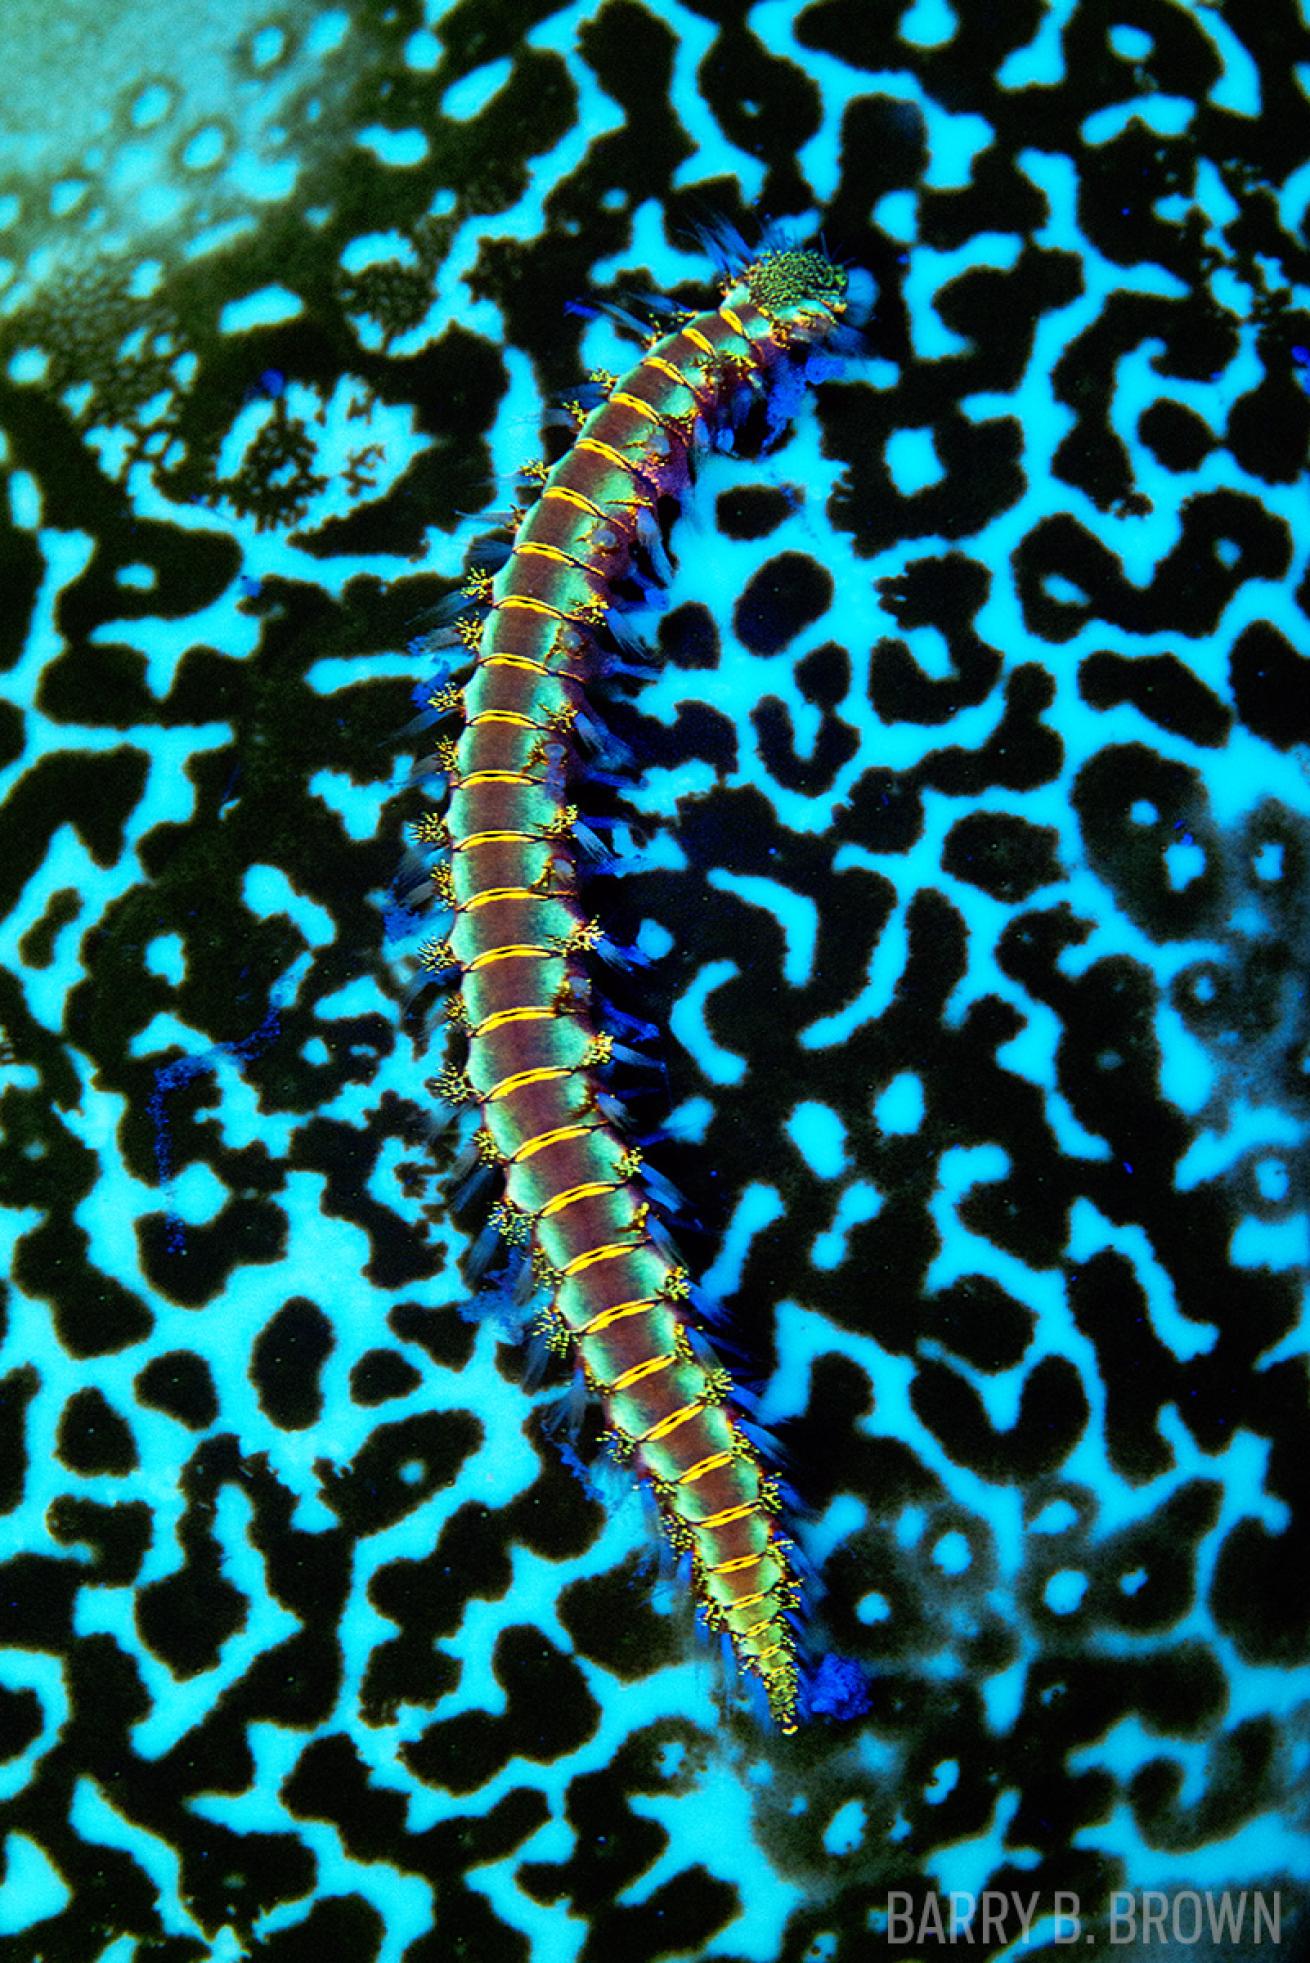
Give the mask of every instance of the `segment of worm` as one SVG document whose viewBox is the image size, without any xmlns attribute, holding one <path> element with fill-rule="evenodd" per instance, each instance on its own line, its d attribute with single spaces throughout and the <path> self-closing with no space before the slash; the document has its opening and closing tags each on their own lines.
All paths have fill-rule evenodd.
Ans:
<svg viewBox="0 0 1310 1963">
<path fill-rule="evenodd" d="M 742 1666 L 762 1680 L 773 1716 L 785 1731 L 796 1728 L 797 1671 L 788 1614 L 798 1598 L 772 1484 L 731 1409 L 728 1374 L 698 1353 L 687 1316 L 688 1277 L 655 1239 L 636 1152 L 600 1109 L 598 1073 L 609 1059 L 610 1039 L 592 1022 L 583 957 L 599 936 L 580 908 L 565 786 L 577 768 L 570 733 L 593 668 L 594 630 L 605 622 L 613 584 L 628 569 L 643 514 L 685 485 L 696 426 L 726 417 L 743 379 L 767 371 L 798 332 L 815 339 L 841 313 L 840 273 L 811 253 L 776 253 L 745 270 L 720 305 L 663 336 L 582 423 L 571 450 L 544 478 L 540 497 L 520 522 L 504 569 L 472 590 L 488 607 L 463 699 L 464 731 L 444 752 L 452 789 L 439 837 L 450 845 L 437 883 L 454 916 L 446 941 L 429 946 L 424 961 L 460 970 L 456 1015 L 467 1030 L 467 1063 L 437 1080 L 443 1093 L 478 1107 L 480 1151 L 504 1169 L 505 1195 L 496 1212 L 503 1234 L 530 1246 L 537 1279 L 550 1291 L 546 1320 L 552 1342 L 577 1354 L 587 1384 L 603 1401 L 611 1443 L 651 1484 L 669 1540 L 690 1556 L 697 1598 L 710 1625 L 727 1632 Z"/>
</svg>

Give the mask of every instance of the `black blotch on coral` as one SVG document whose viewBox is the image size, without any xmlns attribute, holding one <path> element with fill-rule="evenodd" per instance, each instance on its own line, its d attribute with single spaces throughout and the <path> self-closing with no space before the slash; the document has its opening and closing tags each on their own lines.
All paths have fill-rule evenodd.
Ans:
<svg viewBox="0 0 1310 1963">
<path fill-rule="evenodd" d="M 1058 996 L 1064 1027 L 1057 1053 L 1058 1084 L 1082 1123 L 1109 1142 L 1119 1162 L 1135 1168 L 1132 1174 L 1143 1194 L 1135 1204 L 1145 1204 L 1145 1184 L 1152 1175 L 1171 1181 L 1174 1161 L 1181 1153 L 1188 1126 L 1178 1113 L 1154 1096 L 1161 1058 L 1155 1028 L 1156 998 L 1152 978 L 1141 965 L 1125 957 L 1113 956 L 1099 960 L 1072 982 L 1064 982 Z"/>
<path fill-rule="evenodd" d="M 393 1524 L 454 1479 L 464 1460 L 476 1450 L 483 1436 L 481 1424 L 469 1412 L 424 1412 L 377 1427 L 346 1468 L 321 1459 L 316 1465 L 327 1504 L 353 1532 L 365 1536 Z"/>
<path fill-rule="evenodd" d="M 83 573 L 60 598 L 60 624 L 67 646 L 42 672 L 37 701 L 44 712 L 57 720 L 130 730 L 136 725 L 183 720 L 211 720 L 230 712 L 243 663 L 221 657 L 212 649 L 191 648 L 183 663 L 198 662 L 206 685 L 205 693 L 181 701 L 176 683 L 163 709 L 147 686 L 145 656 L 125 643 L 103 639 L 105 621 L 145 619 L 180 623 L 217 601 L 241 569 L 237 543 L 220 533 L 188 528 L 182 549 L 172 526 L 134 514 L 126 523 L 116 510 L 107 514 L 99 548 Z M 127 564 L 146 564 L 155 578 L 145 590 L 121 584 L 115 576 Z"/>
<path fill-rule="evenodd" d="M 418 1387 L 422 1380 L 418 1371 L 402 1356 L 393 1350 L 374 1349 L 365 1353 L 352 1368 L 350 1375 L 350 1391 L 353 1402 L 365 1406 L 374 1406 L 407 1395 Z"/>
<path fill-rule="evenodd" d="M 707 761 L 720 775 L 737 769 L 738 745 L 736 728 L 731 719 L 710 704 L 679 703 L 675 725 L 655 741 L 642 743 L 643 761 L 674 764 L 695 759 Z M 616 714 L 611 720 L 616 732 L 623 733 L 626 719 Z"/>
<path fill-rule="evenodd" d="M 25 1438 L 27 1409 L 40 1387 L 40 1378 L 33 1364 L 24 1364 L 8 1372 L 0 1380 L 0 1514 L 8 1513 L 20 1504 L 24 1490 L 28 1460 Z"/>
<path fill-rule="evenodd" d="M 290 1298 L 261 1330 L 252 1347 L 250 1373 L 260 1405 L 270 1420 L 284 1430 L 303 1430 L 315 1424 L 322 1410 L 321 1370 L 335 1343 L 331 1322 L 319 1306 L 303 1296 Z"/>
<path fill-rule="evenodd" d="M 7 508 L 0 522 L 0 580 L 8 597 L 6 606 L 0 612 L 0 669 L 9 670 L 20 658 L 26 641 L 26 626 L 46 572 L 44 557 L 36 536 L 14 525 Z M 16 735 L 21 721 L 13 704 L 5 704 L 5 726 Z"/>
<path fill-rule="evenodd" d="M 180 1678 L 187 1679 L 216 1667 L 223 1644 L 246 1624 L 248 1605 L 245 1596 L 220 1574 L 218 1547 L 205 1535 L 191 1542 L 183 1570 L 147 1585 L 138 1594 L 134 1619 L 143 1642 Z"/>
<path fill-rule="evenodd" d="M 40 917 L 20 939 L 18 947 L 19 957 L 26 967 L 40 969 L 48 968 L 53 963 L 55 942 L 62 927 L 76 918 L 81 909 L 81 898 L 74 888 L 60 888 L 51 894 Z"/>
<path fill-rule="evenodd" d="M 1272 484 L 1293 484 L 1304 477 L 1307 450 L 1310 446 L 1310 398 L 1292 362 L 1282 350 L 1268 350 L 1273 355 L 1255 388 L 1238 398 L 1229 409 L 1225 427 L 1226 442 L 1239 468 Z"/>
<path fill-rule="evenodd" d="M 1302 1669 L 1310 1658 L 1310 1571 L 1307 1564 L 1306 1516 L 1303 1509 L 1281 1532 L 1273 1532 L 1262 1522 L 1243 1518 L 1229 1528 L 1219 1552 L 1211 1594 L 1213 1613 L 1220 1628 L 1232 1639 L 1245 1663 Z"/>
<path fill-rule="evenodd" d="M 1150 582 L 1142 587 L 1129 580 L 1116 553 L 1094 533 L 1067 512 L 1038 521 L 1019 543 L 1014 552 L 1015 577 L 1026 625 L 1036 635 L 1059 645 L 1093 625 L 1110 625 L 1129 633 L 1200 637 L 1214 633 L 1232 597 L 1246 581 L 1282 578 L 1293 550 L 1288 525 L 1245 492 L 1216 490 L 1197 493 L 1181 507 L 1179 541 L 1157 564 Z"/>
<path fill-rule="evenodd" d="M 1061 738 L 1041 719 L 1053 700 L 1056 686 L 1045 668 L 1035 663 L 1024 663 L 1015 668 L 1006 681 L 1004 713 L 987 741 L 976 750 L 952 745 L 927 758 L 920 773 L 924 782 L 952 795 L 977 795 L 993 785 L 1016 790 L 1030 790 L 1057 777 L 1064 759 Z"/>
<path fill-rule="evenodd" d="M 126 1586 L 135 1581 L 152 1539 L 152 1510 L 143 1500 L 107 1505 L 84 1496 L 60 1495 L 47 1510 L 46 1520 L 53 1537 L 65 1546 L 86 1546 L 92 1550 L 92 1561 L 83 1571 L 84 1578 L 94 1585 Z"/>
<path fill-rule="evenodd" d="M 0 768 L 6 767 L 22 754 L 25 739 L 22 714 L 13 703 L 0 703 Z M 6 665 L 0 651 L 0 670 Z"/>
<path fill-rule="evenodd" d="M 351 1958 L 353 1963 L 368 1963 L 378 1955 L 385 1932 L 385 1919 L 373 1903 L 354 1893 L 333 1895 L 316 1901 L 307 1916 L 289 1927 L 274 1930 L 260 1940 L 265 1963 L 321 1963 L 324 1957 Z"/>
<path fill-rule="evenodd" d="M 87 1259 L 88 1239 L 83 1230 L 53 1216 L 22 1238 L 15 1253 L 14 1276 L 26 1292 L 49 1300 L 60 1345 L 73 1358 L 85 1358 L 117 1352 L 147 1338 L 155 1323 L 144 1303 L 113 1277 L 96 1268 Z M 61 1129 L 41 1170 L 47 1178 L 66 1160 L 65 1146 L 72 1143 Z M 74 1194 L 66 1189 L 61 1197 L 61 1215 L 73 1202 Z"/>
<path fill-rule="evenodd" d="M 821 617 L 830 605 L 834 588 L 831 574 L 808 555 L 791 551 L 776 555 L 757 570 L 748 583 L 734 609 L 734 628 L 742 644 L 754 654 L 769 656 L 780 654 L 805 628 Z"/>
<path fill-rule="evenodd" d="M 397 1213 L 374 1196 L 360 1159 L 366 1151 L 376 1160 L 384 1134 L 411 1136 L 407 1114 L 393 1094 L 383 1097 L 379 1118 L 362 1139 L 359 1125 L 313 1116 L 299 1128 L 288 1160 L 295 1168 L 306 1168 L 325 1176 L 326 1184 L 321 1204 L 325 1214 L 346 1220 L 368 1235 L 369 1251 L 363 1270 L 366 1281 L 382 1289 L 398 1288 L 441 1271 L 446 1258 L 444 1246 L 427 1244 Z M 390 1035 L 378 1030 L 379 1047 Z"/>
<path fill-rule="evenodd" d="M 586 1952 L 589 1961 L 620 1954 L 634 1963 L 655 1963 L 655 1959 L 671 1954 L 704 1954 L 710 1941 L 742 1912 L 741 1895 L 736 1887 L 696 1861 L 646 1895 L 639 1905 L 614 1903 L 595 1912 Z"/>
<path fill-rule="evenodd" d="M 289 1223 L 284 1209 L 269 1197 L 241 1194 L 231 1197 L 212 1221 L 182 1228 L 162 1212 L 143 1216 L 135 1224 L 143 1271 L 159 1292 L 185 1307 L 198 1307 L 220 1295 L 237 1267 L 276 1263 L 285 1253 Z"/>
<path fill-rule="evenodd" d="M 1248 625 L 1235 640 L 1230 658 L 1230 677 L 1241 718 L 1253 732 L 1283 751 L 1310 741 L 1310 658 L 1298 652 L 1276 628 L 1264 620 Z"/>
<path fill-rule="evenodd" d="M 863 772 L 851 789 L 841 827 L 843 835 L 875 852 L 908 852 L 916 842 L 923 830 L 923 810 L 921 794 L 913 775 L 875 766 Z"/>
<path fill-rule="evenodd" d="M 177 1350 L 161 1354 L 145 1365 L 134 1380 L 134 1392 L 141 1403 L 166 1413 L 193 1430 L 201 1430 L 213 1423 L 218 1414 L 218 1401 L 209 1367 L 202 1357 L 191 1351 Z"/>
<path fill-rule="evenodd" d="M 1167 654 L 1129 658 L 1109 651 L 1090 655 L 1079 665 L 1078 684 L 1081 697 L 1095 708 L 1107 710 L 1127 701 L 1157 725 L 1203 746 L 1218 747 L 1226 740 L 1232 721 L 1231 711 L 1175 655 Z"/>
<path fill-rule="evenodd" d="M 282 1903 L 299 1899 L 312 1892 L 318 1872 L 315 1853 L 292 1832 L 238 1831 L 205 1817 L 178 1837 L 183 1841 L 182 1879 L 186 1897 L 198 1920 L 213 1930 L 229 1926 L 247 1930 L 259 1917 Z"/>
<path fill-rule="evenodd" d="M 122 853 L 126 821 L 140 805 L 149 768 L 149 758 L 134 746 L 124 745 L 107 752 L 56 752 L 42 756 L 24 775 L 0 808 L 0 903 L 8 910 L 45 855 L 55 821 L 71 823 L 99 867 L 112 866 Z"/>
<path fill-rule="evenodd" d="M 389 1310 L 387 1324 L 398 1338 L 416 1343 L 434 1362 L 446 1369 L 455 1370 L 463 1368 L 470 1358 L 476 1339 L 475 1330 L 450 1308 L 436 1309 L 415 1303 L 402 1303 Z"/>
<path fill-rule="evenodd" d="M 957 821 L 946 837 L 942 862 L 945 870 L 1007 903 L 1018 903 L 1059 877 L 1058 835 L 1053 828 L 1036 826 L 1024 820 L 1001 813 L 973 813 Z"/>
<path fill-rule="evenodd" d="M 1025 482 L 1021 466 L 1024 437 L 1017 418 L 1005 417 L 974 424 L 957 413 L 944 414 L 938 397 L 928 403 L 889 397 L 862 384 L 834 384 L 829 397 L 834 406 L 821 410 L 827 451 L 845 462 L 847 468 L 830 501 L 831 516 L 842 529 L 852 532 L 859 555 L 868 558 L 903 539 L 969 539 L 1022 497 Z M 993 330 L 995 310 L 1013 305 L 1013 276 L 999 277 L 984 268 L 974 268 L 944 288 L 939 302 L 966 335 L 977 334 L 993 351 L 1000 350 L 1015 379 L 997 386 L 1015 387 L 1021 378 L 1024 334 L 997 336 Z M 922 420 L 930 414 L 943 475 L 939 482 L 904 496 L 890 483 L 885 458 L 887 442 L 903 420 Z M 1026 257 L 1019 265 L 1030 268 L 1036 261 Z"/>
<path fill-rule="evenodd" d="M 600 1712 L 578 1667 L 533 1626 L 515 1625 L 503 1631 L 495 1644 L 493 1666 L 509 1702 L 503 1718 L 474 1710 L 432 1725 L 415 1742 L 402 1748 L 402 1756 L 419 1779 L 457 1793 L 472 1792 L 492 1779 L 513 1755 L 539 1763 L 550 1763 L 582 1745 L 595 1731 Z"/>
<path fill-rule="evenodd" d="M 649 1561 L 632 1556 L 611 1571 L 572 1582 L 561 1592 L 558 1605 L 560 1619 L 578 1652 L 626 1682 L 636 1681 L 677 1660 L 681 1648 L 677 1623 L 666 1614 L 657 1613 L 652 1603 Z"/>
<path fill-rule="evenodd" d="M 765 537 L 787 518 L 794 507 L 792 499 L 775 487 L 746 485 L 721 493 L 715 501 L 716 522 L 720 530 L 728 536 L 744 539 Z"/>
<path fill-rule="evenodd" d="M 697 1739 L 688 1726 L 656 1724 L 625 1739 L 608 1766 L 581 1774 L 570 1782 L 565 1810 L 575 1843 L 568 1860 L 526 1863 L 520 1872 L 523 1886 L 536 1901 L 549 1906 L 569 1906 L 577 1915 L 598 1918 L 585 1952 L 590 1960 L 617 1955 L 647 1957 L 655 1953 L 627 1915 L 614 1914 L 613 1904 L 657 1860 L 668 1840 L 661 1826 L 632 1800 L 639 1793 L 677 1793 L 680 1781 L 663 1769 L 669 1753 L 687 1753 L 687 1777 L 698 1770 Z M 678 1953 L 699 1954 L 736 1900 L 735 1890 L 714 1887 L 706 1894 L 702 1869 L 693 1870 L 691 1897 L 674 1929 L 670 1929 L 662 1891 L 661 1906 L 666 1912 L 651 1919 L 646 1934 L 659 1945 L 665 1935 Z"/>
<path fill-rule="evenodd" d="M 795 727 L 789 707 L 775 696 L 767 696 L 751 710 L 751 720 L 757 733 L 761 759 L 768 773 L 785 789 L 816 797 L 830 790 L 840 770 L 855 754 L 859 746 L 859 735 L 847 722 L 825 711 L 811 756 L 802 756 L 798 750 Z"/>
<path fill-rule="evenodd" d="M 624 110 L 620 125 L 597 140 L 591 150 L 594 173 L 582 172 L 565 190 L 572 217 L 598 216 L 595 203 L 583 204 L 591 190 L 621 184 L 635 196 L 652 181 L 671 177 L 689 150 L 688 139 L 671 100 L 678 40 L 673 25 L 634 0 L 612 0 L 581 23 L 578 45 L 606 91 Z M 517 36 L 514 9 L 506 12 L 506 32 Z M 474 0 L 473 11 L 480 15 L 480 0 Z"/>
<path fill-rule="evenodd" d="M 15 1690 L 0 1685 L 0 1762 L 12 1760 L 27 1749 L 41 1733 L 43 1723 L 42 1706 L 35 1692 L 26 1688 Z"/>
<path fill-rule="evenodd" d="M 821 95 L 814 79 L 786 58 L 776 54 L 740 20 L 728 16 L 698 72 L 698 85 L 718 126 L 732 143 L 765 160 L 769 169 L 759 196 L 766 210 L 792 209 L 805 197 L 808 185 L 797 163 L 799 153 L 821 124 Z"/>
<path fill-rule="evenodd" d="M 991 1277 L 970 1274 L 932 1297 L 926 1329 L 949 1349 L 974 1366 L 990 1373 L 1013 1368 L 1022 1358 L 1030 1340 L 1034 1323 L 1034 1313 L 1014 1300 Z"/>
<path fill-rule="evenodd" d="M 998 1428 L 991 1423 L 981 1396 L 963 1376 L 943 1364 L 924 1362 L 918 1368 L 910 1393 L 915 1412 L 957 1462 L 968 1465 L 991 1481 L 1026 1481 L 1057 1470 L 1081 1436 L 1090 1414 L 1086 1394 L 1076 1367 L 1063 1357 L 1045 1357 L 1035 1364 L 1025 1380 L 1015 1424 Z"/>
<path fill-rule="evenodd" d="M 123 1475 L 135 1468 L 138 1462 L 134 1439 L 129 1425 L 112 1407 L 98 1389 L 89 1387 L 73 1393 L 64 1406 L 57 1429 L 56 1452 L 59 1459 L 69 1470 L 88 1475 L 101 1473 Z"/>
<path fill-rule="evenodd" d="M 1095 1345 L 1106 1396 L 1105 1427 L 1109 1454 L 1126 1477 L 1139 1482 L 1164 1473 L 1173 1463 L 1173 1450 L 1160 1433 L 1157 1422 L 1161 1406 L 1183 1394 L 1176 1360 L 1155 1335 L 1142 1289 L 1130 1263 L 1117 1251 L 1103 1250 L 1080 1264 L 1069 1279 L 1070 1306 L 1078 1327 Z"/>
<path fill-rule="evenodd" d="M 398 1560 L 379 1567 L 368 1588 L 371 1605 L 397 1625 L 399 1634 L 374 1646 L 360 1698 L 369 1723 L 392 1723 L 402 1702 L 430 1708 L 458 1679 L 459 1666 L 434 1644 L 457 1629 L 467 1604 L 474 1599 L 495 1600 L 503 1596 L 511 1583 L 510 1538 L 505 1517 L 477 1503 L 460 1506 L 443 1527 L 434 1550 L 422 1560 Z"/>
<path fill-rule="evenodd" d="M 1166 1632 L 1181 1622 L 1194 1602 L 1198 1570 L 1198 1544 L 1216 1520 L 1223 1491 L 1215 1481 L 1188 1480 L 1148 1518 L 1115 1535 L 1099 1549 L 1094 1568 L 1094 1610 L 1109 1621 L 1134 1632 Z"/>
<path fill-rule="evenodd" d="M 1205 458 L 1216 446 L 1217 440 L 1204 419 L 1181 403 L 1164 398 L 1151 404 L 1139 418 L 1138 435 L 1162 464 L 1176 472 L 1190 472 L 1198 469 Z"/>
<path fill-rule="evenodd" d="M 710 610 L 699 602 L 689 602 L 672 610 L 661 618 L 658 631 L 659 652 L 662 659 L 682 669 L 711 669 L 717 666 L 720 655 L 717 631 Z"/>
<path fill-rule="evenodd" d="M 366 1862 L 390 1861 L 406 1836 L 408 1807 L 404 1793 L 375 1784 L 352 1741 L 340 1733 L 314 1739 L 303 1751 L 294 1770 L 282 1787 L 282 1796 L 289 1809 L 300 1818 L 330 1821 L 341 1833 L 344 1846 L 353 1859 Z"/>
<path fill-rule="evenodd" d="M 795 670 L 797 683 L 805 699 L 820 708 L 831 709 L 844 699 L 851 685 L 851 661 L 849 653 L 839 642 L 829 642 L 807 654 L 797 665 Z"/>
<path fill-rule="evenodd" d="M 983 567 L 959 553 L 917 561 L 900 575 L 877 582 L 882 607 L 906 632 L 923 627 L 935 627 L 945 640 L 951 657 L 951 673 L 939 678 L 928 677 L 903 641 L 886 638 L 873 647 L 867 692 L 875 712 L 884 722 L 908 721 L 929 726 L 944 725 L 964 709 L 986 700 L 1001 673 L 1001 656 L 980 639 L 973 621 L 987 594 L 989 576 Z"/>
<path fill-rule="evenodd" d="M 1225 886 L 1222 855 L 1200 776 L 1188 766 L 1161 756 L 1141 743 L 1110 745 L 1085 762 L 1073 786 L 1072 798 L 1090 863 L 1111 888 L 1129 918 L 1157 940 L 1202 934 L 1217 921 Z"/>
<path fill-rule="evenodd" d="M 82 1580 L 76 1564 L 63 1557 L 57 1559 L 31 1553 L 23 1553 L 0 1565 L 0 1642 L 17 1648 L 60 1652 L 70 1641 L 72 1602 Z"/>
</svg>

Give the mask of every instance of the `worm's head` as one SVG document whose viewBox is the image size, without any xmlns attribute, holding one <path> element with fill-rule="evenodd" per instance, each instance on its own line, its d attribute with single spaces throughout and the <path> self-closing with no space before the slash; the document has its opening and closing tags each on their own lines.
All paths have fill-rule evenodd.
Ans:
<svg viewBox="0 0 1310 1963">
<path fill-rule="evenodd" d="M 785 338 L 821 339 L 844 317 L 848 302 L 848 278 L 846 270 L 812 249 L 789 247 L 765 253 L 743 269 L 738 278 L 753 301 Z"/>
</svg>

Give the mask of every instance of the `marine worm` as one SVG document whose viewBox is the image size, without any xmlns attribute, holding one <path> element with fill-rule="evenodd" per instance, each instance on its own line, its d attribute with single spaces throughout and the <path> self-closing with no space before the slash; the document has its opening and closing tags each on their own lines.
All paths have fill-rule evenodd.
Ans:
<svg viewBox="0 0 1310 1963">
<path fill-rule="evenodd" d="M 788 246 L 764 251 L 722 281 L 723 300 L 651 341 L 642 359 L 586 414 L 570 449 L 554 467 L 537 466 L 540 498 L 522 515 L 502 570 L 473 575 L 468 592 L 485 616 L 462 620 L 457 633 L 475 656 L 469 679 L 431 699 L 439 710 L 463 716 L 463 731 L 438 749 L 449 787 L 446 807 L 415 827 L 420 843 L 445 848 L 432 885 L 453 918 L 445 936 L 419 949 L 420 967 L 458 982 L 446 1013 L 466 1034 L 466 1061 L 447 1065 L 433 1084 L 442 1097 L 478 1113 L 477 1156 L 503 1170 L 504 1195 L 492 1212 L 502 1236 L 529 1251 L 551 1347 L 576 1357 L 588 1389 L 602 1401 L 610 1446 L 650 1487 L 671 1546 L 689 1560 L 696 1595 L 709 1628 L 726 1632 L 741 1667 L 761 1682 L 774 1720 L 786 1732 L 797 1728 L 798 1669 L 792 1619 L 800 1595 L 773 1483 L 741 1422 L 730 1379 L 692 1325 L 689 1276 L 675 1256 L 643 1182 L 640 1151 L 627 1139 L 600 1077 L 614 1045 L 595 1017 L 585 961 L 602 931 L 582 910 L 568 783 L 583 772 L 574 729 L 604 662 L 600 637 L 658 500 L 685 490 L 695 441 L 732 423 L 747 385 L 834 335 L 851 299 L 846 272 L 816 251 Z"/>
</svg>

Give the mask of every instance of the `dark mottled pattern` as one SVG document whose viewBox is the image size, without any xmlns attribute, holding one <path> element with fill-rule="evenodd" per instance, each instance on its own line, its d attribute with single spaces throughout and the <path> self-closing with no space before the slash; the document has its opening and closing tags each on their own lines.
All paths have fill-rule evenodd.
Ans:
<svg viewBox="0 0 1310 1963">
<path fill-rule="evenodd" d="M 824 0 L 813 6 L 462 0 L 429 26 L 409 1 L 358 8 L 320 79 L 301 7 L 270 69 L 242 42 L 244 102 L 290 78 L 258 141 L 298 156 L 293 196 L 205 179 L 177 232 L 98 244 L 91 197 L 65 221 L 11 162 L 10 258 L 54 242 L 47 273 L 6 282 L 0 827 L 4 1301 L 0 1419 L 0 1927 L 15 1963 L 333 1957 L 426 1963 L 724 1957 L 728 1963 L 857 1963 L 886 1949 L 888 1890 L 1073 1891 L 1099 1917 L 1115 1889 L 1280 1888 L 1284 1957 L 1295 1954 L 1310 1858 L 1310 1513 L 1305 1434 L 1307 809 L 1305 100 L 1306 22 L 1298 4 L 974 9 Z M 453 586 L 547 399 L 625 345 L 564 309 L 579 294 L 704 286 L 688 227 L 755 208 L 798 217 L 881 282 L 870 364 L 828 380 L 786 444 L 705 465 L 665 610 L 641 626 L 662 661 L 606 709 L 638 764 L 587 794 L 628 857 L 592 879 L 595 912 L 659 958 L 613 988 L 665 1032 L 640 1105 L 674 1134 L 651 1158 L 689 1195 L 685 1253 L 723 1303 L 797 1493 L 798 1538 L 815 1571 L 814 1715 L 796 1740 L 763 1737 L 652 1557 L 648 1524 L 539 1386 L 507 1313 L 469 1319 L 460 1262 L 482 1215 L 448 1206 L 448 1150 L 425 1134 L 427 1056 L 382 926 L 414 791 L 403 746 L 427 610 Z M 240 331 L 223 309 L 273 285 L 303 307 Z M 108 92 L 109 149 L 133 142 L 136 71 Z M 506 81 L 471 113 L 446 91 L 504 57 Z M 426 155 L 390 165 L 364 131 L 421 130 Z M 191 260 L 189 233 L 247 215 L 246 229 Z"/>
</svg>

